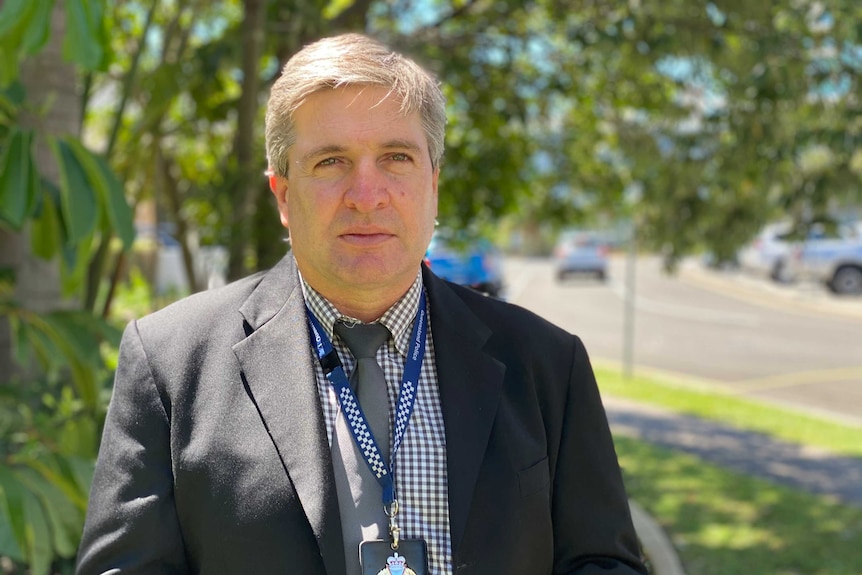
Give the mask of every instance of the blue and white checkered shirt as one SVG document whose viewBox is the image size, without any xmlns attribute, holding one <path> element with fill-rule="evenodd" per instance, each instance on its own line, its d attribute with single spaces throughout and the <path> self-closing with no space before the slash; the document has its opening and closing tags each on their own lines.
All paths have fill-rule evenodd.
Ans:
<svg viewBox="0 0 862 575">
<path fill-rule="evenodd" d="M 449 523 L 447 469 L 445 433 L 439 393 L 432 333 L 434 327 L 429 327 L 417 395 L 412 416 L 395 459 L 395 484 L 399 502 L 399 523 L 402 538 L 424 538 L 428 545 L 429 575 L 452 575 L 452 559 Z M 422 278 L 420 274 L 404 296 L 382 315 L 379 322 L 388 328 L 392 335 L 377 353 L 376 359 L 383 369 L 387 383 L 390 415 L 390 446 L 392 442 L 392 416 L 395 410 L 422 286 Z M 338 353 L 348 378 L 353 369 L 355 360 L 342 340 L 334 335 L 333 326 L 337 320 L 359 321 L 343 315 L 327 300 L 303 280 L 302 284 L 305 301 L 326 332 Z M 314 361 L 318 387 L 330 448 L 333 440 L 336 418 L 338 414 L 338 400 L 334 389 L 325 376 L 319 362 Z"/>
</svg>

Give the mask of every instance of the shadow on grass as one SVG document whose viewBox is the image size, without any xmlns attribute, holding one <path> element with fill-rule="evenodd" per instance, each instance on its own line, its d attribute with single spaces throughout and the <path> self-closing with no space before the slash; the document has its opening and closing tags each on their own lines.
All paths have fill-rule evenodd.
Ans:
<svg viewBox="0 0 862 575">
<path fill-rule="evenodd" d="M 677 548 L 688 573 L 695 575 L 859 575 L 862 571 L 862 509 L 843 505 L 823 496 L 818 496 L 721 468 L 695 457 L 625 437 L 615 439 L 629 495 L 650 512 L 667 532 Z"/>
<path fill-rule="evenodd" d="M 761 477 L 808 492 L 835 496 L 862 509 L 862 458 L 853 457 L 829 456 L 801 445 L 780 440 L 763 433 L 739 430 L 716 422 L 687 415 L 669 416 L 640 409 L 628 409 L 623 405 L 611 402 L 607 411 L 614 434 L 642 439 L 652 444 L 685 452 L 741 473 Z"/>
</svg>

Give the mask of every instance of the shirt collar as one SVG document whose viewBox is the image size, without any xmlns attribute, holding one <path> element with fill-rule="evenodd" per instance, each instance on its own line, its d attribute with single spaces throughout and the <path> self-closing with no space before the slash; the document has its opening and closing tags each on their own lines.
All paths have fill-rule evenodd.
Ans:
<svg viewBox="0 0 862 575">
<path fill-rule="evenodd" d="M 414 321 L 419 305 L 419 298 L 422 292 L 422 277 L 420 269 L 415 280 L 405 294 L 382 315 L 378 321 L 388 329 L 392 335 L 396 348 L 401 355 L 406 357 L 409 349 L 410 329 Z M 305 301 L 308 307 L 320 323 L 330 340 L 334 341 L 333 335 L 335 321 L 342 320 L 351 323 L 363 323 L 359 320 L 340 313 L 332 303 L 306 282 L 300 273 L 301 284 Z"/>
</svg>

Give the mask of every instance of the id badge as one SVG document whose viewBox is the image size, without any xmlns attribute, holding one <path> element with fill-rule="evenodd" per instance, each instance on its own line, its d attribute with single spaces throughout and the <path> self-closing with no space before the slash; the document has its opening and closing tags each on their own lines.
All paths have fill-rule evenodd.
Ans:
<svg viewBox="0 0 862 575">
<path fill-rule="evenodd" d="M 360 543 L 360 562 L 362 575 L 427 575 L 428 566 L 426 541 L 419 539 L 401 539 L 397 551 L 391 548 L 389 541 L 364 541 Z"/>
</svg>

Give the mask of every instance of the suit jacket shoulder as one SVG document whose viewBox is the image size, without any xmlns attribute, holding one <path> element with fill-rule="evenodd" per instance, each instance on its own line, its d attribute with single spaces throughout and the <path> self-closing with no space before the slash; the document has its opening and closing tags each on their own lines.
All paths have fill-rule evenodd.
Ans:
<svg viewBox="0 0 862 575">
<path fill-rule="evenodd" d="M 528 310 L 443 281 L 426 269 L 425 278 L 431 304 L 430 315 L 446 434 L 449 469 L 450 524 L 456 572 L 473 574 L 528 573 L 586 573 L 600 565 L 613 575 L 644 573 L 610 434 L 589 359 L 580 339 Z"/>
</svg>

